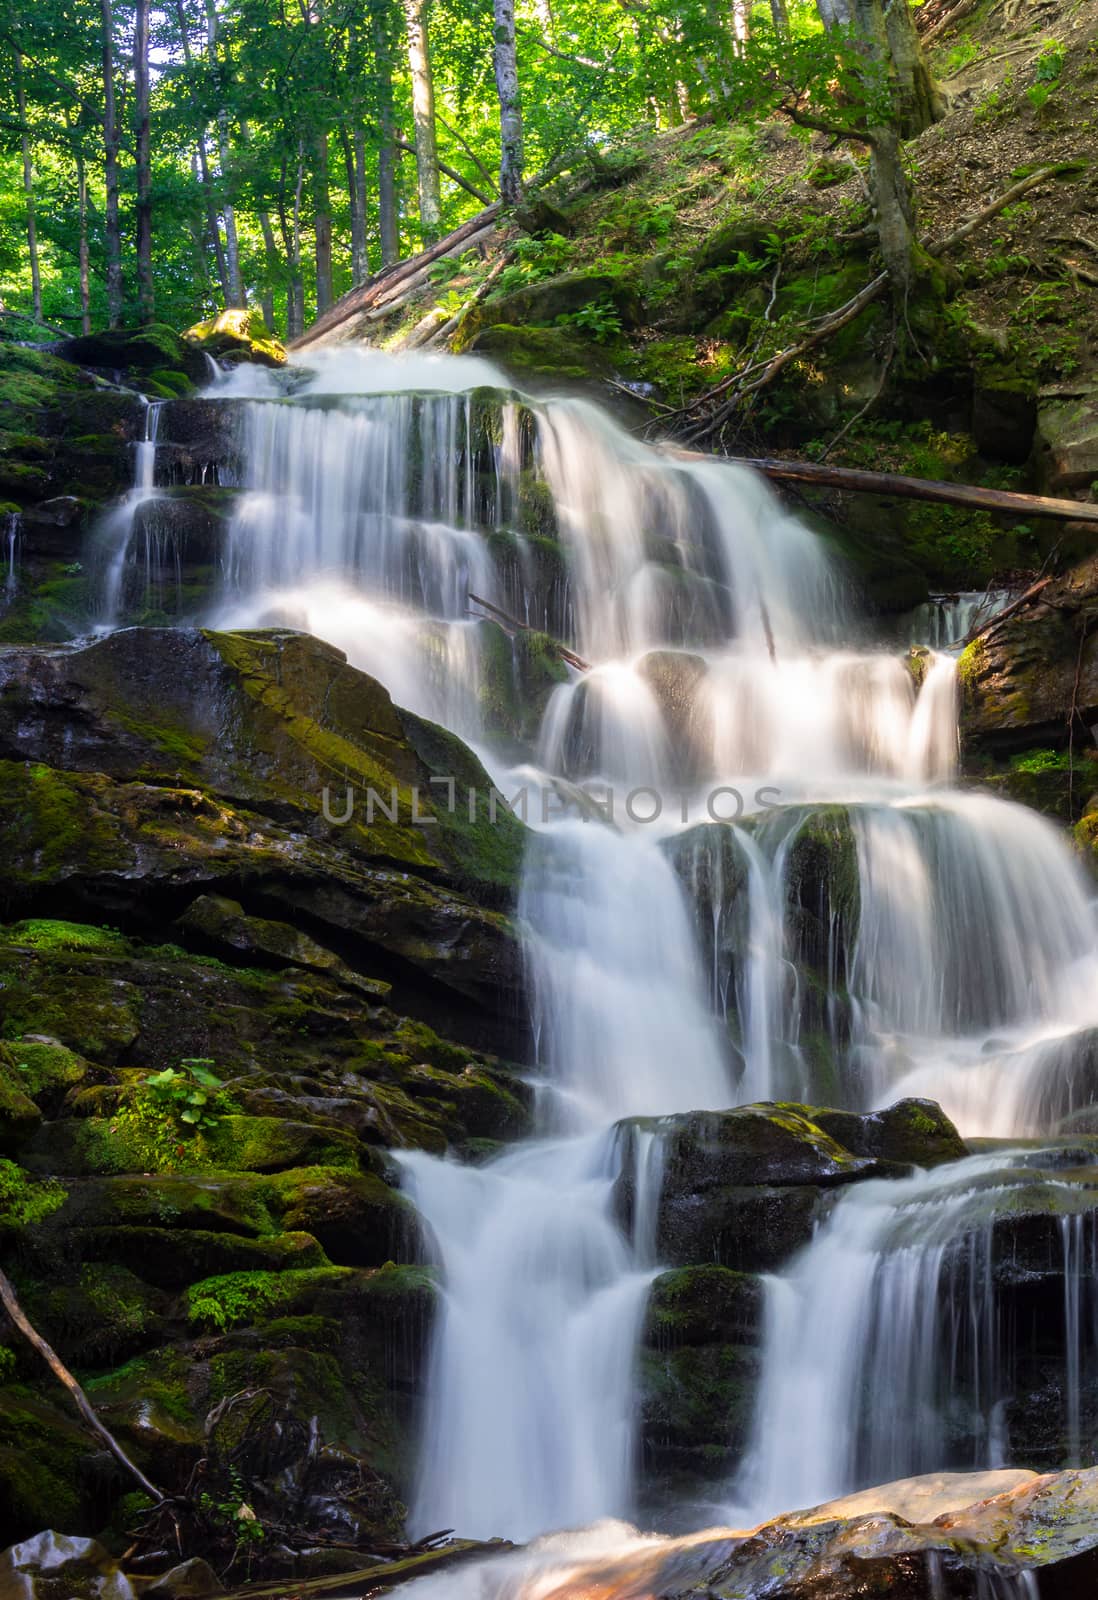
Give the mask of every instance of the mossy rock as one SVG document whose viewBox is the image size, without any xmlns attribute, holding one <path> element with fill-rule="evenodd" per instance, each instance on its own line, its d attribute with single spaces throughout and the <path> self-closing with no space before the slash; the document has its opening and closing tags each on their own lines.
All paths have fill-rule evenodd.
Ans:
<svg viewBox="0 0 1098 1600">
<path fill-rule="evenodd" d="M 647 1308 L 644 1338 L 646 1345 L 662 1348 L 689 1345 L 752 1343 L 756 1340 L 762 1319 L 763 1303 L 762 1283 L 757 1276 L 730 1270 L 712 1263 L 663 1271 L 653 1284 Z"/>
<path fill-rule="evenodd" d="M 498 362 L 518 379 L 542 384 L 568 382 L 583 384 L 609 375 L 615 366 L 610 349 L 563 328 L 516 324 L 501 321 L 485 324 L 470 338 L 465 348 L 469 353 L 483 356 Z"/>
<path fill-rule="evenodd" d="M 286 923 L 247 915 L 239 902 L 222 896 L 200 896 L 178 920 L 178 926 L 186 933 L 199 936 L 213 946 L 260 960 L 271 959 L 281 965 L 299 965 L 310 970 L 324 973 L 343 986 L 380 999 L 389 994 L 392 986 L 384 981 L 359 976 L 337 956 L 304 933 Z"/>
<path fill-rule="evenodd" d="M 725 1477 L 744 1449 L 750 1430 L 759 1365 L 757 1352 L 736 1345 L 714 1344 L 642 1351 L 638 1365 L 641 1419 L 640 1431 L 645 1460 L 658 1472 L 687 1473 L 699 1479 Z"/>
<path fill-rule="evenodd" d="M 0 1077 L 10 1086 L 16 1087 L 38 1106 L 55 1103 L 70 1089 L 84 1080 L 89 1072 L 88 1062 L 58 1041 L 44 1037 L 0 1042 Z"/>
<path fill-rule="evenodd" d="M 65 341 L 56 351 L 62 359 L 81 366 L 113 372 L 158 373 L 183 374 L 192 381 L 201 381 L 205 375 L 205 366 L 176 331 L 163 324 L 152 323 L 135 330 L 125 329 L 105 330 Z"/>
<path fill-rule="evenodd" d="M 211 319 L 195 324 L 182 336 L 186 344 L 217 359 L 234 363 L 249 362 L 275 368 L 285 366 L 287 359 L 285 348 L 265 323 L 262 312 L 258 310 L 228 309 Z"/>
<path fill-rule="evenodd" d="M 814 1109 L 809 1113 L 815 1123 L 853 1153 L 882 1161 L 923 1168 L 931 1168 L 964 1158 L 968 1152 L 966 1144 L 940 1106 L 929 1100 L 904 1099 L 881 1111 L 861 1115 L 844 1111 Z"/>
<path fill-rule="evenodd" d="M 63 656 L 32 650 L 0 653 L 0 743 L 22 760 L 0 763 L 0 816 L 6 829 L 13 886 L 30 896 L 51 883 L 95 895 L 108 877 L 114 904 L 133 906 L 169 880 L 177 903 L 189 883 L 196 894 L 246 883 L 293 924 L 304 913 L 316 928 L 339 928 L 336 949 L 358 944 L 367 971 L 382 949 L 493 1010 L 520 979 L 517 944 L 503 908 L 516 894 L 525 830 L 503 805 L 491 816 L 489 778 L 471 752 L 451 734 L 396 707 L 380 684 L 349 667 L 341 653 L 301 634 L 221 634 L 133 629 Z M 91 1030 L 17 1015 L 5 997 L 14 1030 L 48 1031 L 90 1056 Z"/>
<path fill-rule="evenodd" d="M 813 1121 L 807 1108 L 773 1104 L 763 1104 L 724 1111 L 687 1113 L 660 1121 L 659 1128 L 664 1150 L 664 1190 L 666 1194 L 689 1193 L 698 1196 L 715 1189 L 756 1184 L 761 1186 L 818 1184 L 824 1187 L 872 1175 L 872 1159 L 854 1154 Z"/>
<path fill-rule="evenodd" d="M 0 1388 L 0 1522 L 6 1540 L 15 1541 L 36 1536 L 44 1525 L 90 1534 L 96 1527 L 94 1486 L 89 1480 L 89 1442 L 81 1423 L 57 1406 L 24 1389 L 10 1387 Z"/>
<path fill-rule="evenodd" d="M 313 1235 L 333 1262 L 345 1266 L 376 1267 L 413 1257 L 418 1249 L 419 1227 L 416 1212 L 408 1200 L 375 1175 L 328 1168 L 301 1168 L 280 1173 L 273 1181 L 274 1203 L 284 1229 Z"/>
</svg>

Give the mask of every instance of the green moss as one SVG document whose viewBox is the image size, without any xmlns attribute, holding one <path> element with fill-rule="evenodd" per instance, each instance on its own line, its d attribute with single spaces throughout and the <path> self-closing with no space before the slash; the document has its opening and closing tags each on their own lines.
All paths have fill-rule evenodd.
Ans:
<svg viewBox="0 0 1098 1600">
<path fill-rule="evenodd" d="M 224 1331 L 237 1325 L 262 1323 L 270 1312 L 277 1310 L 284 1313 L 296 1302 L 331 1283 L 343 1281 L 350 1275 L 349 1269 L 329 1267 L 310 1270 L 278 1273 L 262 1272 L 239 1272 L 217 1276 L 193 1285 L 186 1294 L 186 1312 L 191 1325 Z"/>
<path fill-rule="evenodd" d="M 212 318 L 194 325 L 185 333 L 184 338 L 188 343 L 214 356 L 227 356 L 273 367 L 284 366 L 287 360 L 285 348 L 268 327 L 260 310 L 229 309 Z"/>
<path fill-rule="evenodd" d="M 0 1229 L 9 1230 L 32 1226 L 47 1219 L 65 1203 L 66 1193 L 62 1185 L 51 1179 L 36 1180 L 12 1161 L 0 1157 Z"/>
<path fill-rule="evenodd" d="M 51 879 L 65 864 L 77 857 L 91 866 L 117 865 L 119 853 L 117 824 L 98 810 L 93 798 L 102 781 L 59 772 L 43 764 L 27 764 L 0 761 L 0 823 L 3 829 L 9 881 L 34 884 Z"/>
<path fill-rule="evenodd" d="M 67 1089 L 82 1081 L 87 1071 L 86 1063 L 63 1045 L 21 1040 L 0 1043 L 0 1071 L 10 1082 L 19 1087 L 34 1101 L 42 1095 Z"/>
<path fill-rule="evenodd" d="M 89 952 L 125 957 L 129 952 L 129 943 L 120 933 L 111 929 L 59 920 L 41 919 L 29 919 L 13 925 L 2 937 L 14 944 L 42 952 L 67 951 Z"/>
<path fill-rule="evenodd" d="M 958 659 L 957 669 L 959 681 L 963 689 L 968 689 L 987 671 L 987 648 L 984 639 L 976 639 L 965 648 Z"/>
</svg>

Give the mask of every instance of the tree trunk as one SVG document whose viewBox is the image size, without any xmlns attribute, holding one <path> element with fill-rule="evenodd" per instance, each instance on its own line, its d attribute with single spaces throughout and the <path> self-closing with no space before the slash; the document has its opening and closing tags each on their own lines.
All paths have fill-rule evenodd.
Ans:
<svg viewBox="0 0 1098 1600">
<path fill-rule="evenodd" d="M 919 251 L 915 229 L 915 203 L 903 165 L 901 140 L 911 131 L 918 131 L 925 123 L 915 126 L 916 68 L 922 59 L 905 0 L 853 0 L 853 21 L 866 59 L 868 86 L 874 99 L 878 99 L 881 78 L 886 83 L 888 104 L 885 117 L 867 130 L 870 141 L 870 183 L 882 256 L 890 276 L 895 296 L 906 297 L 914 279 Z M 907 54 L 901 63 L 894 55 L 894 43 L 899 40 Z M 905 43 L 905 24 L 910 27 L 912 44 Z M 923 66 L 927 86 L 931 84 Z"/>
<path fill-rule="evenodd" d="M 115 328 L 121 324 L 123 305 L 122 255 L 119 204 L 118 158 L 119 144 L 115 98 L 112 0 L 100 0 L 103 37 L 102 44 L 102 61 L 104 96 L 105 238 L 106 250 L 106 280 L 109 326 Z"/>
<path fill-rule="evenodd" d="M 738 52 L 742 53 L 743 48 L 750 35 L 750 0 L 732 0 L 732 29 Z"/>
<path fill-rule="evenodd" d="M 427 21 L 428 0 L 403 0 L 407 37 L 409 67 L 411 75 L 421 241 L 426 247 L 437 238 L 441 227 L 440 179 L 437 151 L 434 106 L 434 93 Z"/>
<path fill-rule="evenodd" d="M 394 144 L 395 124 L 393 108 L 392 55 L 385 8 L 376 4 L 371 9 L 372 42 L 377 76 L 375 93 L 380 141 L 378 148 L 378 206 L 381 262 L 382 267 L 394 264 L 400 255 L 396 189 L 396 177 L 398 154 Z"/>
<path fill-rule="evenodd" d="M 144 323 L 152 321 L 154 313 L 154 289 L 152 257 L 149 43 L 149 0 L 137 0 L 134 16 L 134 69 L 136 136 L 136 244 L 140 320 Z"/>
<path fill-rule="evenodd" d="M 88 214 L 86 170 L 83 152 L 78 150 L 76 157 L 78 189 L 79 224 L 79 286 L 82 334 L 87 335 L 91 332 L 90 297 L 89 248 L 87 218 Z"/>
<path fill-rule="evenodd" d="M 267 263 L 268 284 L 260 296 L 260 303 L 267 326 L 273 330 L 275 326 L 275 315 L 273 286 L 279 275 L 280 264 L 277 245 L 269 211 L 264 209 L 258 213 Z"/>
<path fill-rule="evenodd" d="M 517 59 L 514 6 L 514 0 L 494 0 L 494 67 L 500 110 L 501 154 L 500 179 L 500 195 L 505 205 L 516 205 L 521 198 L 523 173 L 523 126 L 521 96 Z"/>
<path fill-rule="evenodd" d="M 874 140 L 870 150 L 869 180 L 876 216 L 876 224 L 881 253 L 892 282 L 894 292 L 905 297 L 914 280 L 917 245 L 913 199 L 904 169 L 900 140 L 895 126 L 889 125 L 870 130 Z"/>
<path fill-rule="evenodd" d="M 366 207 L 365 136 L 361 126 L 357 124 L 352 136 L 344 123 L 338 129 L 343 150 L 350 207 L 352 273 L 353 286 L 358 286 L 369 278 L 369 266 L 366 230 Z"/>
<path fill-rule="evenodd" d="M 226 272 L 228 283 L 228 303 L 232 306 L 244 308 L 246 301 L 239 260 L 239 247 L 234 207 L 227 198 L 221 208 L 224 221 Z M 228 180 L 230 161 L 228 115 L 224 106 L 219 106 L 216 119 L 220 176 L 224 184 Z M 215 0 L 206 0 L 208 58 L 216 78 L 221 74 L 217 41 L 218 25 Z"/>
<path fill-rule="evenodd" d="M 848 25 L 852 21 L 851 0 L 817 0 L 817 8 L 825 28 L 830 29 L 835 27 Z"/>
<path fill-rule="evenodd" d="M 770 0 L 770 7 L 775 30 L 782 35 L 789 35 L 789 22 L 787 0 Z"/>
<path fill-rule="evenodd" d="M 321 315 L 333 302 L 332 221 L 330 203 L 328 132 L 324 130 L 316 136 L 313 178 L 316 296 L 316 314 Z"/>
<path fill-rule="evenodd" d="M 193 89 L 190 89 L 190 100 L 196 114 L 197 133 L 196 148 L 200 181 L 205 207 L 209 240 L 215 254 L 223 304 L 229 305 L 231 288 L 210 169 L 205 124 L 201 117 Z M 182 0 L 176 0 L 175 13 L 180 34 L 185 66 L 189 71 L 192 65 L 192 56 L 186 16 Z"/>
<path fill-rule="evenodd" d="M 943 117 L 945 112 L 944 100 L 930 72 L 907 0 L 884 0 L 884 19 L 888 45 L 894 70 L 894 91 L 899 110 L 902 137 L 907 138 L 915 136 Z"/>
<path fill-rule="evenodd" d="M 40 323 L 42 316 L 42 293 L 36 222 L 33 160 L 29 126 L 27 122 L 27 111 L 22 54 L 17 47 L 13 50 L 15 71 L 18 115 L 20 130 L 27 239 L 31 273 L 33 315 Z"/>
</svg>

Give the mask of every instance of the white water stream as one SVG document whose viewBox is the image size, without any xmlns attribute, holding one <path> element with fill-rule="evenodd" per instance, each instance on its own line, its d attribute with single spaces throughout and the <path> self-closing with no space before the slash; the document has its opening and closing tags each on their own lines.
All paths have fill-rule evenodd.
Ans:
<svg viewBox="0 0 1098 1600">
<path fill-rule="evenodd" d="M 414 1534 L 452 1525 L 464 1535 L 520 1537 L 630 1513 L 635 1475 L 635 1349 L 653 1264 L 648 1247 L 662 1164 L 649 1148 L 638 1185 L 638 1238 L 624 1239 L 610 1208 L 622 1148 L 618 1120 L 814 1092 L 801 1026 L 804 992 L 793 953 L 790 871 L 799 835 L 822 808 L 837 808 L 851 846 L 849 905 L 819 908 L 828 939 L 828 1027 L 842 1104 L 864 1110 L 912 1093 L 938 1099 L 966 1134 L 1038 1134 L 1096 1095 L 1088 1076 L 1088 1031 L 1098 1025 L 1098 951 L 1086 885 L 1056 830 L 1026 809 L 947 788 L 957 749 L 954 659 L 938 654 L 919 688 L 902 657 L 858 647 L 843 583 L 818 540 L 783 511 L 761 480 L 735 467 L 676 459 L 641 445 L 585 400 L 520 401 L 486 362 L 345 352 L 311 355 L 288 404 L 282 379 L 252 371 L 217 381 L 210 393 L 244 408 L 246 478 L 226 557 L 219 626 L 292 625 L 333 641 L 405 704 L 454 728 L 503 773 L 483 718 L 484 625 L 468 618 L 469 591 L 562 634 L 594 668 L 555 689 L 535 753 L 544 778 L 615 786 L 615 826 L 572 818 L 545 827 L 530 849 L 519 911 L 526 933 L 542 1136 L 481 1167 L 410 1152 L 398 1157 L 442 1268 L 443 1305 L 434 1337 Z M 740 1502 L 770 1512 L 939 1462 L 946 1447 L 927 1366 L 943 1349 L 928 1322 L 953 1241 L 973 1235 L 972 1193 L 989 1169 L 980 1157 L 969 1170 L 859 1186 L 772 1292 L 755 1441 L 736 1488 Z M 926 1410 L 909 1437 L 875 1431 L 855 1386 L 868 1340 L 878 1391 Z M 711 828 L 675 874 L 664 846 L 676 828 L 745 811 L 763 814 L 731 832 Z M 993 1381 L 968 1374 L 985 1458 L 999 1451 Z M 662 816 L 652 827 L 629 820 L 628 793 L 644 784 Z M 559 538 L 565 567 L 545 581 L 547 538 Z M 1068 1227 L 1064 1246 L 1077 1264 L 1088 1246 Z"/>
</svg>

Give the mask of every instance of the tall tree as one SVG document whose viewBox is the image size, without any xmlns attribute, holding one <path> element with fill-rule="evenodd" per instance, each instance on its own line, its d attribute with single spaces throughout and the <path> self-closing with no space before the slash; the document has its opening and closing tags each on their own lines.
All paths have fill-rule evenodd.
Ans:
<svg viewBox="0 0 1098 1600">
<path fill-rule="evenodd" d="M 494 67 L 500 111 L 501 162 L 500 167 L 500 195 L 505 204 L 514 205 L 521 199 L 523 175 L 523 120 L 516 43 L 514 0 L 494 0 Z"/>
<path fill-rule="evenodd" d="M 866 102 L 869 109 L 864 137 L 869 147 L 870 181 L 882 254 L 897 292 L 907 294 L 914 277 L 918 255 L 914 198 L 903 166 L 902 140 L 928 126 L 941 110 L 905 0 L 852 0 L 852 20 L 858 48 L 865 62 Z"/>
<path fill-rule="evenodd" d="M 154 290 L 152 248 L 152 192 L 150 130 L 149 0 L 136 0 L 134 16 L 134 88 L 136 132 L 136 244 L 139 308 L 142 322 L 150 322 L 154 314 Z"/>
<path fill-rule="evenodd" d="M 231 162 L 230 155 L 228 111 L 224 101 L 219 43 L 219 23 L 216 0 L 206 0 L 207 32 L 207 55 L 219 88 L 216 121 L 220 173 L 223 185 L 228 178 Z M 241 274 L 238 236 L 234 205 L 227 198 L 221 208 L 224 222 L 226 266 L 229 289 L 228 299 L 232 306 L 242 307 L 247 303 Z"/>
<path fill-rule="evenodd" d="M 371 7 L 371 31 L 376 74 L 375 98 L 377 107 L 378 141 L 377 161 L 378 169 L 378 212 L 381 265 L 387 266 L 397 262 L 400 253 L 396 190 L 397 152 L 395 144 L 395 120 L 393 100 L 393 70 L 392 47 L 386 10 L 379 0 L 373 0 Z"/>
<path fill-rule="evenodd" d="M 31 274 L 33 315 L 39 322 L 42 317 L 42 288 L 37 236 L 33 157 L 30 130 L 27 119 L 27 102 L 23 71 L 22 52 L 16 47 L 13 52 L 22 162 L 27 241 Z"/>
<path fill-rule="evenodd" d="M 817 7 L 824 26 L 829 29 L 836 27 L 848 25 L 851 20 L 851 0 L 817 0 Z"/>
<path fill-rule="evenodd" d="M 440 170 L 438 160 L 433 78 L 428 27 L 428 0 L 403 0 L 409 67 L 411 81 L 421 240 L 425 246 L 438 238 L 441 224 Z"/>
<path fill-rule="evenodd" d="M 196 155 L 209 239 L 215 255 L 223 304 L 229 304 L 231 287 L 210 167 L 206 133 L 206 124 L 198 106 L 197 98 L 192 84 L 189 90 L 189 99 L 196 119 Z M 189 82 L 192 74 L 193 60 L 188 21 L 182 0 L 175 0 L 175 12 L 183 58 Z"/>
<path fill-rule="evenodd" d="M 328 133 L 325 128 L 317 134 L 315 141 L 313 173 L 313 199 L 316 289 L 316 309 L 318 316 L 332 304 L 333 295 L 332 223 L 329 169 Z"/>
<path fill-rule="evenodd" d="M 112 0 L 100 0 L 102 35 L 102 54 L 105 202 L 106 281 L 109 325 L 113 328 L 121 324 L 123 308 L 122 248 L 118 169 L 119 141 L 115 88 Z"/>
</svg>

